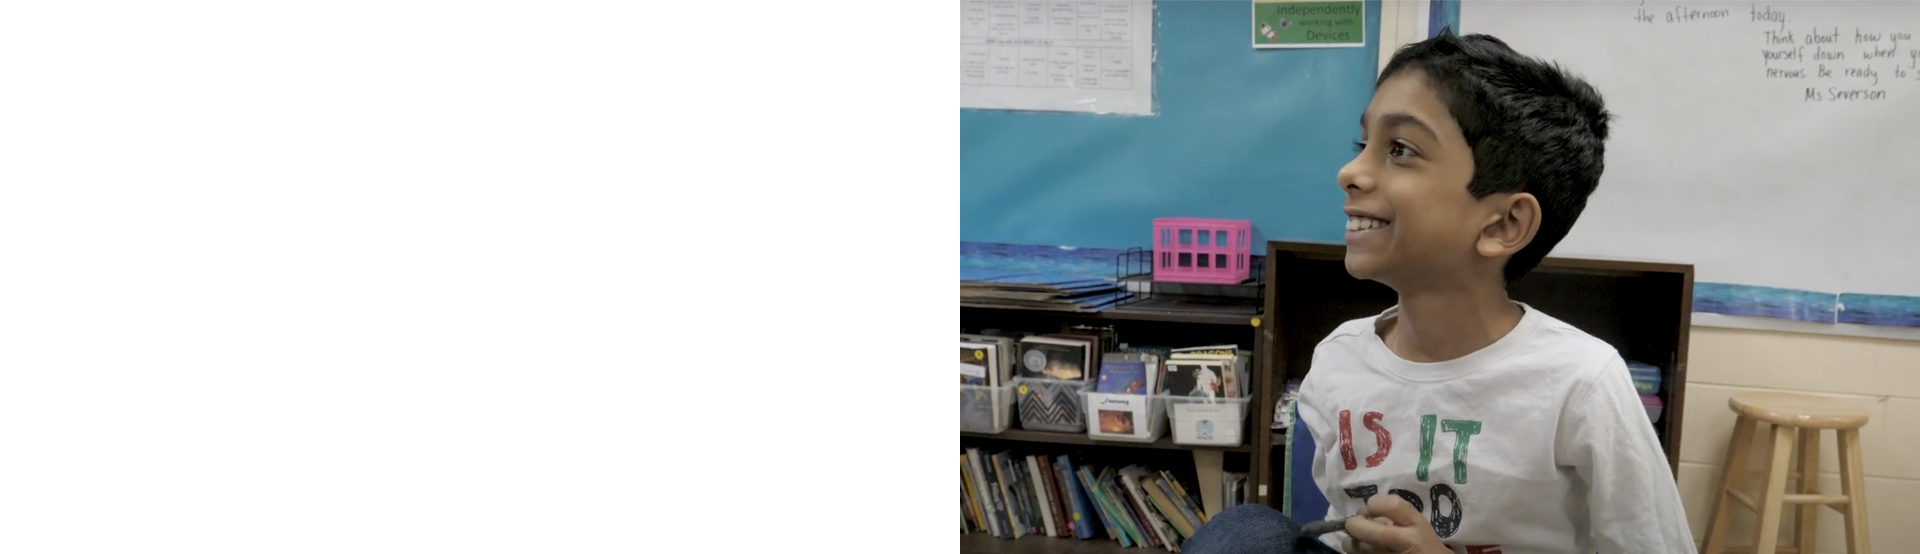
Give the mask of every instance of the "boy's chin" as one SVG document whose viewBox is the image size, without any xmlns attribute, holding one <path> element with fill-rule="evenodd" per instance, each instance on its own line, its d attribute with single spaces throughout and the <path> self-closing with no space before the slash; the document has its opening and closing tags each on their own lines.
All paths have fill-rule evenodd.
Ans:
<svg viewBox="0 0 1920 554">
<path fill-rule="evenodd" d="M 1344 258 L 1344 265 L 1350 276 L 1362 280 L 1373 280 L 1378 273 L 1378 261 L 1367 255 L 1348 251 Z"/>
</svg>

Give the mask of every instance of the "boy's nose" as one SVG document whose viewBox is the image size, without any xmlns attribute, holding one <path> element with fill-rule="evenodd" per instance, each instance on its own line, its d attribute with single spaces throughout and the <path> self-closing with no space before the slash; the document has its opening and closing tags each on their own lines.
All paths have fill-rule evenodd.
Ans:
<svg viewBox="0 0 1920 554">
<path fill-rule="evenodd" d="M 1365 162 L 1357 157 L 1342 168 L 1337 175 L 1337 182 L 1343 191 L 1350 194 L 1354 192 L 1368 192 L 1374 189 L 1375 184 L 1371 172 L 1365 166 Z"/>
</svg>

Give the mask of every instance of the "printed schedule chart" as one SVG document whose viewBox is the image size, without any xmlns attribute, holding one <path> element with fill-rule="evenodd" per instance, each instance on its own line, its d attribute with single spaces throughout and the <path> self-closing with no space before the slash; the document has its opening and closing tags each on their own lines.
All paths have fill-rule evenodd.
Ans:
<svg viewBox="0 0 1920 554">
<path fill-rule="evenodd" d="M 1140 0 L 1070 1 L 1022 1 L 962 0 L 961 66 L 962 108 L 1059 111 L 1152 115 L 1153 2 Z"/>
</svg>

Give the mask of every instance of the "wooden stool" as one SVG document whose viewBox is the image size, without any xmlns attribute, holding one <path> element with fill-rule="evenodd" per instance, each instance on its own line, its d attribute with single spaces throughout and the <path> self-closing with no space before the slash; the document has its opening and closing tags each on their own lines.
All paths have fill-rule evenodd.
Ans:
<svg viewBox="0 0 1920 554">
<path fill-rule="evenodd" d="M 1785 552 L 1815 553 L 1816 512 L 1819 505 L 1833 506 L 1844 518 L 1848 548 L 1850 554 L 1870 554 L 1859 429 L 1868 422 L 1867 408 L 1844 400 L 1781 392 L 1753 392 L 1733 395 L 1728 404 L 1738 414 L 1705 541 L 1703 554 L 1721 554 L 1727 549 L 1724 538 L 1729 522 L 1732 501 L 1758 512 L 1758 532 L 1752 551 L 1758 553 Z M 1842 495 L 1821 494 L 1818 490 L 1821 430 L 1836 430 Z M 1771 424 L 1773 452 L 1765 471 L 1749 473 L 1746 465 L 1755 432 L 1762 422 Z M 1783 510 L 1786 504 L 1800 505 L 1795 516 L 1797 547 L 1776 549 Z M 1763 494 L 1758 501 L 1739 489 L 1747 477 L 1764 476 Z M 1789 472 L 1790 457 L 1799 442 L 1799 472 Z M 1798 481 L 1797 494 L 1788 494 L 1786 482 L 1791 478 Z"/>
</svg>

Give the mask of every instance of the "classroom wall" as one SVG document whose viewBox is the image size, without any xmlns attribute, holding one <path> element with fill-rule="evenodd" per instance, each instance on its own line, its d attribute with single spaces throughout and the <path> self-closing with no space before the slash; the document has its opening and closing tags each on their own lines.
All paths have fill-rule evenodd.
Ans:
<svg viewBox="0 0 1920 554">
<path fill-rule="evenodd" d="M 1157 1 L 1156 82 L 1158 116 L 1140 117 L 961 109 L 961 241 L 1115 248 L 1149 245 L 1153 217 L 1197 217 L 1251 220 L 1262 237 L 1333 241 L 1345 231 L 1336 173 L 1352 156 L 1351 143 L 1358 138 L 1358 118 L 1372 94 L 1380 3 L 1366 2 L 1368 47 L 1262 50 L 1251 48 L 1251 4 L 1246 0 Z"/>
<path fill-rule="evenodd" d="M 1703 540 L 1734 418 L 1726 402 L 1737 391 L 1770 389 L 1817 393 L 1856 400 L 1869 406 L 1871 418 L 1862 435 L 1871 540 L 1875 552 L 1920 552 L 1920 509 L 1920 342 L 1698 327 L 1691 332 L 1689 375 L 1680 464 L 1680 487 L 1691 527 L 1697 539 Z M 1844 527 L 1837 511 L 1820 508 L 1817 553 L 1845 553 Z M 1832 433 L 1824 435 L 1821 490 L 1838 495 L 1837 460 Z M 1756 517 L 1743 508 L 1735 510 L 1730 544 L 1750 544 Z M 1756 443 L 1756 454 L 1768 443 L 1763 439 Z M 1765 461 L 1755 456 L 1752 468 Z M 1783 525 L 1783 537 L 1792 535 Z"/>
<path fill-rule="evenodd" d="M 1158 3 L 1158 116 L 1138 118 L 961 110 L 962 241 L 1117 248 L 1147 245 L 1151 218 L 1169 216 L 1251 219 L 1267 238 L 1338 241 L 1342 218 L 1333 175 L 1349 157 L 1356 119 L 1370 97 L 1377 48 L 1254 52 L 1247 36 L 1248 2 L 1190 0 Z M 1692 531 L 1702 539 L 1733 419 L 1726 400 L 1735 391 L 1766 389 L 1819 392 L 1869 403 L 1873 419 L 1863 432 L 1871 532 L 1876 552 L 1907 552 L 1920 542 L 1920 490 L 1920 342 L 1697 327 L 1691 336 L 1686 422 L 1680 460 L 1680 486 Z M 1845 552 L 1843 528 L 1836 512 L 1822 508 L 1819 552 Z M 1837 462 L 1828 435 L 1821 486 L 1837 492 Z M 1732 530 L 1744 545 L 1756 518 L 1736 509 Z M 1377 42 L 1379 2 L 1367 2 L 1369 43 Z"/>
</svg>

